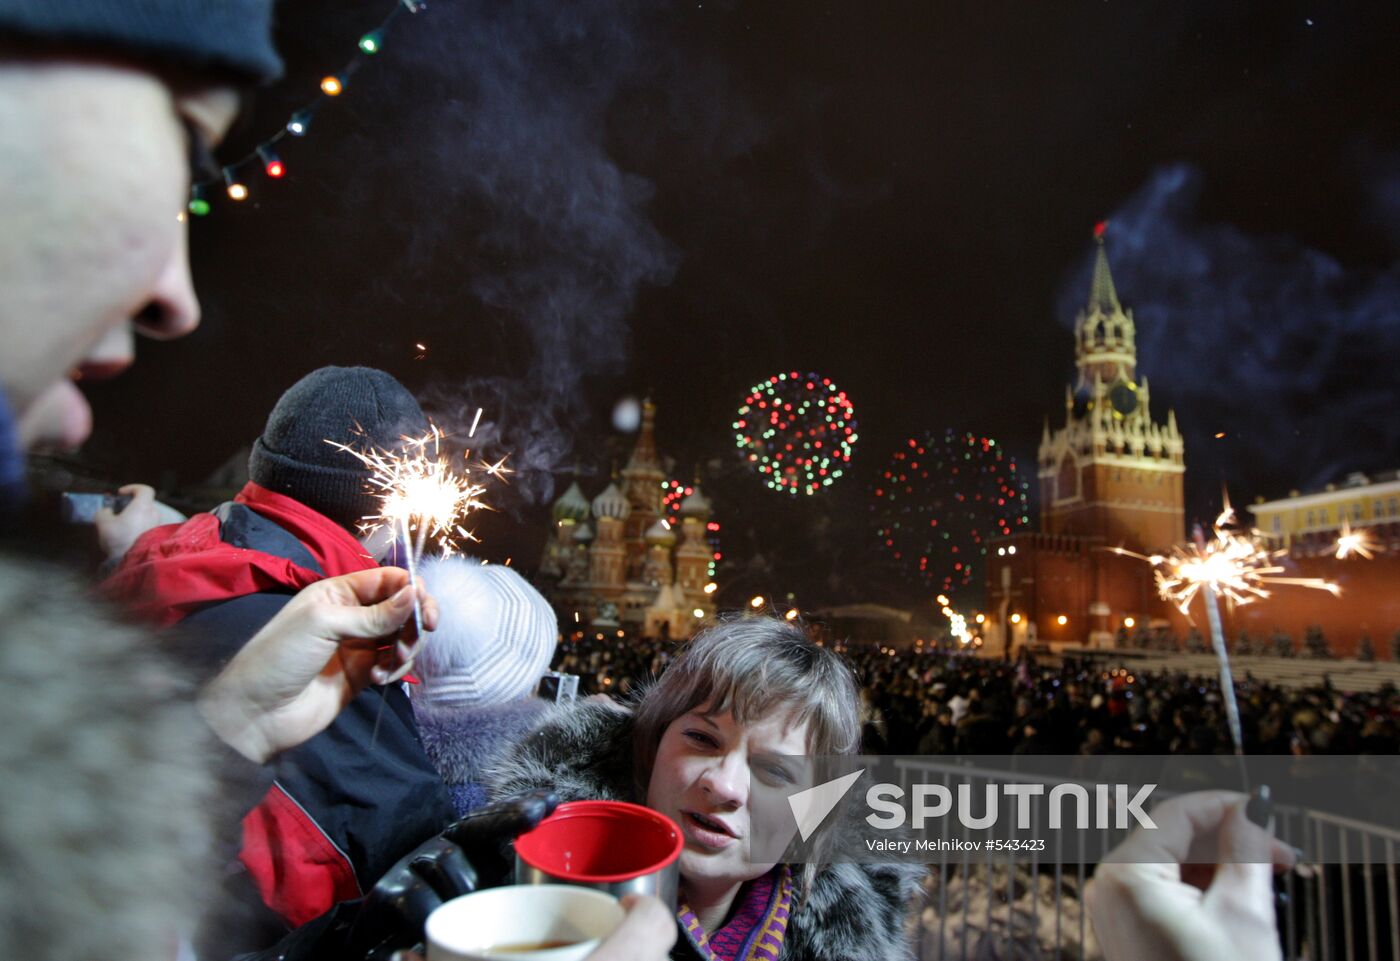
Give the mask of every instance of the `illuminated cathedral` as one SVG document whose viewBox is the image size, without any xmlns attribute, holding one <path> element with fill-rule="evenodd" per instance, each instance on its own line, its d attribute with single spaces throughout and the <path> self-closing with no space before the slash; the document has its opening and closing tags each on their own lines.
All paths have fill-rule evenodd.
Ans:
<svg viewBox="0 0 1400 961">
<path fill-rule="evenodd" d="M 1162 623 L 1166 612 L 1156 593 L 1149 565 L 1104 550 L 1117 546 L 1148 553 L 1164 550 L 1184 539 L 1184 443 L 1172 411 L 1160 422 L 1151 415 L 1148 379 L 1138 377 L 1134 315 L 1118 299 L 1100 226 L 1096 231 L 1096 257 L 1088 298 L 1074 322 L 1076 380 L 1066 388 L 1063 426 L 1052 431 L 1047 417 L 1038 454 L 1040 533 L 1016 534 L 992 543 L 988 563 L 989 638 L 1014 648 L 1024 643 L 1053 642 L 1106 646 L 1118 630 Z"/>
<path fill-rule="evenodd" d="M 641 424 L 635 446 L 625 468 L 590 502 L 576 480 L 553 505 L 555 528 L 538 569 L 565 625 L 576 622 L 606 629 L 623 628 L 652 635 L 679 637 L 689 634 L 696 623 L 714 614 L 712 574 L 713 549 L 708 539 L 711 506 L 696 483 L 679 503 L 679 521 L 667 519 L 663 498 L 668 484 L 655 448 L 655 406 L 649 399 L 643 403 Z"/>
</svg>

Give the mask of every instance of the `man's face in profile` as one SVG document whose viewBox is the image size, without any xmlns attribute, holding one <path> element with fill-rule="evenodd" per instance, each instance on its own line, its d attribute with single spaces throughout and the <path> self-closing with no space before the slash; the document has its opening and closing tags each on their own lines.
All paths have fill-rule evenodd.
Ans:
<svg viewBox="0 0 1400 961">
<path fill-rule="evenodd" d="M 114 60 L 19 55 L 0 59 L 0 205 L 7 217 L 0 244 L 0 381 L 17 418 L 23 445 L 77 446 L 91 431 L 91 411 L 72 380 L 111 377 L 133 363 L 135 332 L 168 339 L 190 332 L 200 314 L 189 273 L 183 212 L 189 190 L 191 147 L 210 146 L 222 138 L 237 111 L 238 97 L 232 87 L 200 85 Z"/>
</svg>

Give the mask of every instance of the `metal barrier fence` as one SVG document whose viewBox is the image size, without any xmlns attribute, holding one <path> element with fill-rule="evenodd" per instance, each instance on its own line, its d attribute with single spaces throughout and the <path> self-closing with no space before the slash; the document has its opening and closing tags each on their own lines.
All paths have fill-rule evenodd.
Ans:
<svg viewBox="0 0 1400 961">
<path fill-rule="evenodd" d="M 1353 820 L 1311 811 L 1288 811 L 1285 816 L 1292 817 L 1299 836 L 1305 838 L 1305 850 L 1319 862 L 1335 860 L 1337 864 L 1322 864 L 1310 878 L 1287 877 L 1285 895 L 1299 899 L 1282 923 L 1286 957 L 1317 959 L 1321 961 L 1356 961 L 1362 959 L 1400 961 L 1400 889 L 1397 885 L 1397 850 L 1400 834 Z"/>
<path fill-rule="evenodd" d="M 1062 849 L 1060 836 L 1052 834 L 1047 855 L 985 852 L 945 855 L 930 864 L 927 901 L 919 929 L 919 961 L 948 961 L 1046 959 L 1088 961 L 1102 957 L 1083 908 L 1082 893 L 1094 870 L 1079 838 L 1079 851 Z M 1277 834 L 1304 849 L 1306 872 L 1289 872 L 1276 882 L 1278 928 L 1286 961 L 1400 961 L 1400 832 L 1324 813 L 1279 805 L 1275 810 Z M 916 783 L 971 784 L 975 792 L 989 784 L 1036 781 L 1024 773 L 970 768 L 932 758 L 896 761 L 902 787 L 908 790 Z M 1127 830 L 1103 828 L 1105 848 L 1126 838 Z"/>
</svg>

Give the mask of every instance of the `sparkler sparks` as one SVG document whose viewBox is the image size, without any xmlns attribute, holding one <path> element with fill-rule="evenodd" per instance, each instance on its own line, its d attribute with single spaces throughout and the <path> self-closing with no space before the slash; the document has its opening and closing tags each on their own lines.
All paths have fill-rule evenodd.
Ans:
<svg viewBox="0 0 1400 961">
<path fill-rule="evenodd" d="M 480 498 L 487 488 L 472 481 L 469 471 L 456 472 L 441 450 L 443 433 L 435 427 L 421 438 L 404 438 L 401 451 L 374 449 L 364 451 L 333 441 L 326 443 L 355 457 L 371 471 L 369 483 L 380 495 L 380 513 L 364 518 L 364 533 L 387 526 L 403 536 L 408 551 L 410 573 L 414 575 L 427 540 L 433 540 L 444 555 L 453 554 L 457 538 L 476 540 L 458 521 L 471 511 L 488 507 Z M 499 476 L 506 472 L 503 460 L 483 468 L 488 475 Z"/>
<path fill-rule="evenodd" d="M 469 469 L 455 471 L 442 449 L 443 434 L 436 426 L 421 438 L 404 437 L 402 447 L 395 451 L 379 449 L 362 450 L 328 439 L 326 443 L 356 458 L 371 471 L 369 483 L 380 495 L 379 513 L 365 517 L 361 532 L 367 534 L 386 526 L 402 539 L 410 581 L 416 592 L 418 568 L 428 541 L 433 541 L 443 556 L 454 554 L 457 540 L 477 540 L 459 521 L 473 510 L 490 509 L 481 499 L 487 488 L 473 480 Z M 504 460 L 484 465 L 479 469 L 488 477 L 502 478 L 509 473 Z M 415 593 L 414 619 L 421 637 L 421 610 Z M 406 672 L 412 661 L 408 657 L 399 672 Z"/>
<path fill-rule="evenodd" d="M 1274 562 L 1287 553 L 1286 549 L 1269 549 L 1261 531 L 1240 528 L 1227 496 L 1209 539 L 1198 527 L 1193 542 L 1184 547 L 1174 547 L 1169 554 L 1143 555 L 1118 547 L 1107 550 L 1148 562 L 1153 566 L 1159 595 L 1188 616 L 1191 602 L 1200 594 L 1207 612 L 1212 646 L 1217 657 L 1227 722 L 1237 756 L 1243 757 L 1245 748 L 1240 717 L 1217 598 L 1223 596 L 1234 605 L 1242 606 L 1271 596 L 1270 585 L 1291 585 L 1330 591 L 1335 596 L 1341 595 L 1338 585 L 1320 578 L 1294 578 L 1277 576 L 1286 570 Z M 1248 778 L 1242 764 L 1241 777 L 1248 792 Z"/>
<path fill-rule="evenodd" d="M 1118 547 L 1108 549 L 1115 553 L 1143 560 L 1154 566 L 1159 595 L 1185 613 L 1199 592 L 1206 587 L 1235 605 L 1241 606 L 1271 596 L 1271 585 L 1289 585 L 1328 591 L 1337 597 L 1342 592 L 1336 584 L 1321 578 L 1279 577 L 1286 569 L 1275 562 L 1288 552 L 1284 549 L 1272 550 L 1266 546 L 1261 533 L 1256 530 L 1240 530 L 1236 524 L 1234 512 L 1228 504 L 1213 526 L 1213 535 L 1186 546 L 1173 548 L 1169 554 L 1143 555 Z"/>
<path fill-rule="evenodd" d="M 1337 539 L 1335 547 L 1335 558 L 1343 560 L 1356 556 L 1369 560 L 1374 558 L 1374 554 L 1381 549 L 1379 543 L 1370 530 L 1363 528 L 1352 530 L 1344 519 L 1341 533 Z"/>
</svg>

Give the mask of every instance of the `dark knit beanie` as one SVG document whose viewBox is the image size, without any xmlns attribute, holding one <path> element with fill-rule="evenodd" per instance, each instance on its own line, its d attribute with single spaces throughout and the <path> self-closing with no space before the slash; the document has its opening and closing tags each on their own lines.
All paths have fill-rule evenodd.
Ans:
<svg viewBox="0 0 1400 961">
<path fill-rule="evenodd" d="M 49 42 L 91 46 L 116 53 L 146 57 L 199 70 L 225 71 L 260 83 L 280 76 L 283 65 L 272 43 L 271 21 L 273 0 L 0 0 L 0 33 Z"/>
<path fill-rule="evenodd" d="M 254 443 L 249 462 L 249 479 L 263 487 L 296 500 L 352 531 L 364 516 L 376 514 L 381 499 L 369 486 L 370 473 L 356 457 L 325 442 L 331 440 L 361 451 L 399 449 L 403 436 L 420 437 L 429 430 L 428 422 L 414 397 L 390 374 L 370 368 L 323 367 L 304 377 L 284 393 L 271 413 L 262 436 Z"/>
</svg>

